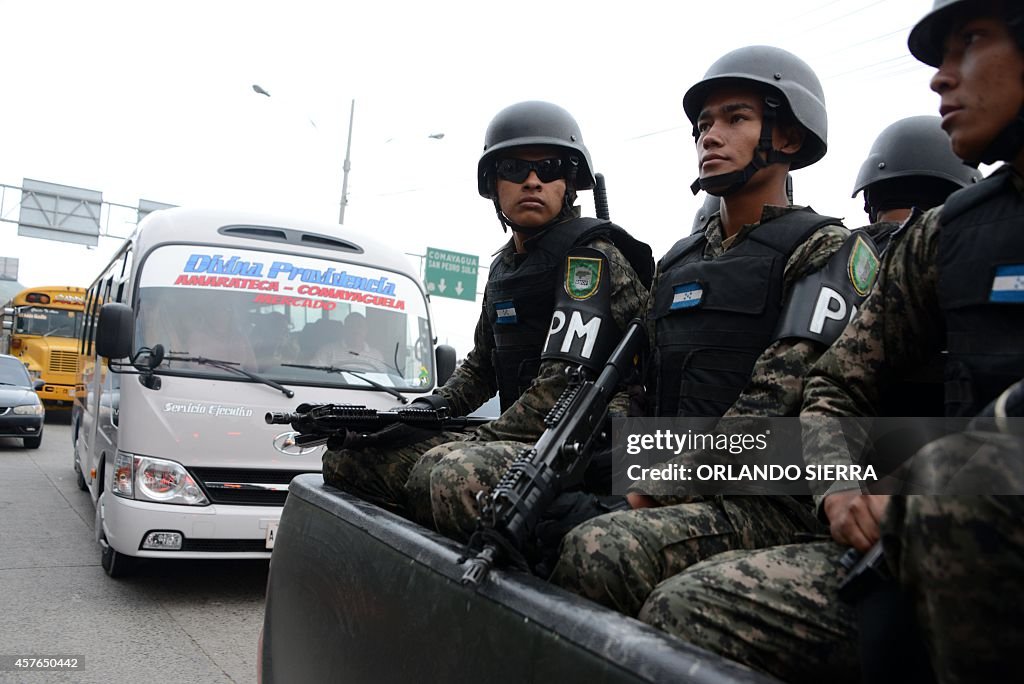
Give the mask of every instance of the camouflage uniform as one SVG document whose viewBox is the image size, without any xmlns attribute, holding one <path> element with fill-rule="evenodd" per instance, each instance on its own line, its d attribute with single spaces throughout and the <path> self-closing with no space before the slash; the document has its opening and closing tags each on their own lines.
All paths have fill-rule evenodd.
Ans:
<svg viewBox="0 0 1024 684">
<path fill-rule="evenodd" d="M 459 529 L 471 531 L 475 524 L 475 491 L 496 481 L 517 449 L 534 443 L 544 429 L 543 419 L 567 385 L 567 361 L 545 360 L 530 388 L 501 416 L 470 433 L 413 434 L 402 442 L 381 448 L 328 450 L 323 457 L 324 479 L 328 483 L 397 512 L 428 527 L 437 527 L 446 534 L 460 538 Z M 497 392 L 497 380 L 492 360 L 495 344 L 485 297 L 474 335 L 474 348 L 445 385 L 436 391 L 448 401 L 453 415 L 465 415 L 483 404 Z M 624 330 L 629 320 L 637 316 L 648 294 L 625 257 L 610 241 L 599 237 L 586 244 L 601 250 L 609 257 L 611 282 L 611 309 L 617 324 Z M 509 241 L 501 258 L 514 265 L 523 256 L 516 254 Z M 614 408 L 624 416 L 627 402 L 624 396 L 617 399 Z M 430 473 L 439 462 L 443 466 L 435 478 Z M 464 487 L 469 487 L 463 496 L 458 491 Z"/>
<path fill-rule="evenodd" d="M 572 530 L 564 539 L 560 558 L 550 580 L 568 590 L 634 617 L 656 584 L 702 559 L 727 550 L 757 548 L 790 542 L 799 534 L 815 531 L 817 526 L 806 505 L 790 497 L 750 496 L 710 500 L 688 499 L 667 493 L 654 496 L 658 503 L 671 507 L 615 512 L 589 521 Z M 796 415 L 803 390 L 803 377 L 822 352 L 822 346 L 809 340 L 783 339 L 772 343 L 757 361 L 748 384 L 725 417 Z M 786 291 L 799 280 L 823 267 L 849 236 L 849 230 L 837 225 L 821 228 L 796 249 L 787 262 L 783 276 Z M 748 236 L 758 226 L 798 208 L 764 206 L 761 223 L 744 226 L 732 239 L 723 240 L 721 217 L 716 215 L 704 230 L 707 240 L 704 258 L 715 258 Z M 638 491 L 657 492 L 654 482 L 636 484 Z M 648 335 L 654 348 L 654 325 L 649 322 Z M 654 301 L 656 278 L 650 302 Z"/>
<path fill-rule="evenodd" d="M 915 456 L 913 480 L 945 495 L 892 497 L 883 528 L 883 542 L 889 565 L 912 604 L 929 653 L 932 667 L 941 683 L 1020 681 L 1016 657 L 1024 646 L 1024 630 L 1019 602 L 1024 590 L 1024 499 L 1019 495 L 1024 487 L 1024 442 L 1019 437 L 987 433 L 963 433 L 935 441 Z M 1016 493 L 1011 496 L 956 496 L 960 493 L 985 491 Z M 999 483 L 997 487 L 982 486 L 983 480 Z"/>
<path fill-rule="evenodd" d="M 838 587 L 846 572 L 839 560 L 846 550 L 831 541 L 781 546 L 755 551 L 731 551 L 703 561 L 658 586 L 639 612 L 639 619 L 696 645 L 791 682 L 860 682 L 860 673 L 855 611 L 838 598 Z"/>
<path fill-rule="evenodd" d="M 943 682 L 1007 681 L 1020 675 L 1007 672 L 1007 662 L 1024 644 L 1017 599 L 1024 585 L 1024 501 L 1020 497 L 988 496 L 961 497 L 916 495 L 892 498 L 881 529 L 888 563 L 914 605 L 936 676 Z M 834 599 L 842 573 L 832 562 L 842 550 L 816 545 L 724 554 L 668 580 L 654 591 L 640 613 L 641 618 L 678 636 L 789 681 L 858 680 L 855 650 L 857 631 L 851 612 Z M 937 295 L 940 206 L 905 227 L 887 252 L 877 284 L 839 340 L 820 359 L 807 377 L 802 416 L 871 416 L 889 383 L 941 350 L 945 327 Z M 1013 492 L 1024 486 L 1020 441 L 1001 435 L 972 433 L 945 438 L 928 446 L 913 459 L 910 481 L 940 491 L 953 472 L 961 476 L 953 486 L 986 471 Z M 824 442 L 810 448 L 808 454 L 823 462 L 833 457 Z M 982 455 L 972 463 L 973 472 L 963 469 L 965 453 Z M 1024 193 L 1024 180 L 1014 174 L 1014 191 Z"/>
<path fill-rule="evenodd" d="M 845 549 L 832 541 L 726 553 L 696 565 L 658 586 L 639 612 L 640 619 L 689 642 L 791 682 L 861 682 L 857 619 L 853 607 L 838 599 L 838 588 L 847 571 L 839 563 Z M 916 619 L 923 631 L 933 669 L 940 682 L 1017 681 L 1020 673 L 1011 670 L 1009 660 L 1024 644 L 1018 601 L 1024 587 L 1024 498 L 1017 496 L 980 496 L 916 495 L 892 498 L 881 530 L 889 568 L 915 606 Z M 914 459 L 912 480 L 933 492 L 956 493 L 958 481 L 968 480 L 977 486 L 977 475 L 1002 482 L 1001 491 L 1020 493 L 1024 487 L 1024 444 L 1019 438 L 999 434 L 970 433 L 949 436 L 926 446 Z"/>
<path fill-rule="evenodd" d="M 439 531 L 455 539 L 464 539 L 475 529 L 477 516 L 476 493 L 491 489 L 520 450 L 531 447 L 544 431 L 544 417 L 567 386 L 568 362 L 548 359 L 542 362 L 537 378 L 526 393 L 497 420 L 482 426 L 472 438 L 444 451 L 434 449 L 424 455 L 423 462 L 414 470 L 414 476 L 423 475 L 429 466 L 429 488 L 434 520 Z M 632 319 L 640 316 L 648 294 L 632 267 L 619 250 L 607 240 L 599 239 L 589 245 L 604 251 L 608 258 L 611 289 L 610 296 L 611 313 L 617 326 L 624 331 Z M 609 410 L 612 415 L 626 416 L 629 402 L 626 393 L 620 393 L 612 402 Z M 486 323 L 486 315 L 480 321 Z"/>
</svg>

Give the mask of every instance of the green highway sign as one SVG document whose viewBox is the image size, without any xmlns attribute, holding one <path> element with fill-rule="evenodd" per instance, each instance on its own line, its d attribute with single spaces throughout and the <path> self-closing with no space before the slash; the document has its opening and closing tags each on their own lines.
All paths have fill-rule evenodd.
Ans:
<svg viewBox="0 0 1024 684">
<path fill-rule="evenodd" d="M 424 284 L 428 294 L 445 297 L 474 301 L 476 297 L 476 286 L 479 260 L 477 256 L 427 247 L 424 274 Z"/>
</svg>

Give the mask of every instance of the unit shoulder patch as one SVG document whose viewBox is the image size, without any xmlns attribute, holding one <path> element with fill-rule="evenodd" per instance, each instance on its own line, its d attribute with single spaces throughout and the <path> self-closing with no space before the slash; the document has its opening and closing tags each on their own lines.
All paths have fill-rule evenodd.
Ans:
<svg viewBox="0 0 1024 684">
<path fill-rule="evenodd" d="M 872 290 L 879 268 L 879 260 L 874 251 L 868 245 L 861 236 L 857 236 L 856 241 L 848 262 L 848 270 L 850 281 L 859 295 L 865 296 Z"/>
<path fill-rule="evenodd" d="M 568 256 L 565 272 L 565 292 L 573 299 L 579 301 L 588 299 L 596 294 L 600 287 L 603 264 L 603 259 L 587 257 Z"/>
</svg>

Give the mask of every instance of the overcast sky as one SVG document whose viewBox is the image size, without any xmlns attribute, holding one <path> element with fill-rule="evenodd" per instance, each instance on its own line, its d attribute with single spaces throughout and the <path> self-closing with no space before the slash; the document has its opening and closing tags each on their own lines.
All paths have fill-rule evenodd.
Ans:
<svg viewBox="0 0 1024 684">
<path fill-rule="evenodd" d="M 915 61 L 905 48 L 908 30 L 932 5 L 931 0 L 735 0 L 728 2 L 549 0 L 543 3 L 236 1 L 193 2 L 0 0 L 3 36 L 0 40 L 0 183 L 14 187 L 29 178 L 103 191 L 104 200 L 132 206 L 141 198 L 174 204 L 258 209 L 281 215 L 337 221 L 350 100 L 356 100 L 346 228 L 382 237 L 408 252 L 423 254 L 427 246 L 478 254 L 485 265 L 504 239 L 490 203 L 476 195 L 475 169 L 487 123 L 500 108 L 523 99 L 545 99 L 562 105 L 576 116 L 597 168 L 607 176 L 612 217 L 660 255 L 687 232 L 700 201 L 687 190 L 697 171 L 694 146 L 681 104 L 682 95 L 721 54 L 747 44 L 771 44 L 790 50 L 809 62 L 823 82 L 829 113 L 829 152 L 822 162 L 795 173 L 796 201 L 859 226 L 866 221 L 860 200 L 848 197 L 858 169 L 875 136 L 896 118 L 937 113 L 938 99 L 926 86 L 933 70 Z M 104 237 L 96 249 L 18 236 L 14 223 L 0 223 L 0 256 L 19 257 L 21 283 L 87 285 L 121 241 Z M 466 353 L 480 304 L 435 299 L 440 335 Z M 109 230 L 125 235 L 133 228 L 128 212 L 109 216 Z M 1 218 L 17 220 L 18 193 L 6 190 Z M 593 212 L 590 193 L 583 193 L 584 212 Z M 272 95 L 268 98 L 252 92 L 256 82 Z"/>
</svg>

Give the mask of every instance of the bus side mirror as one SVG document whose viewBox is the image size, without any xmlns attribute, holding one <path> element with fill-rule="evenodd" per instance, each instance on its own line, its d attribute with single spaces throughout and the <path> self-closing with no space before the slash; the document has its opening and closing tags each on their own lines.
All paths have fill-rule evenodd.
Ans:
<svg viewBox="0 0 1024 684">
<path fill-rule="evenodd" d="M 456 365 L 456 353 L 454 348 L 448 345 L 438 345 L 435 350 L 437 377 L 437 386 L 444 385 L 454 372 Z"/>
<path fill-rule="evenodd" d="M 100 356 L 110 359 L 119 359 L 127 357 L 131 352 L 133 329 L 133 312 L 130 306 L 120 303 L 106 303 L 100 309 L 96 335 L 96 350 Z"/>
<path fill-rule="evenodd" d="M 2 321 L 2 330 L 9 331 L 13 330 L 13 321 L 7 318 Z"/>
</svg>

